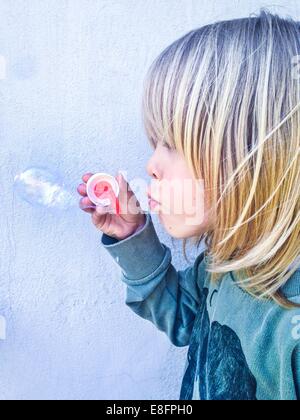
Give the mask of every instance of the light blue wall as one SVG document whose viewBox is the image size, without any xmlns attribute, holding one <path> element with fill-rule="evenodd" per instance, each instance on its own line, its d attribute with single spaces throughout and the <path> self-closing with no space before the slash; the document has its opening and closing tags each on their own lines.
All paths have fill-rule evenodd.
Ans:
<svg viewBox="0 0 300 420">
<path fill-rule="evenodd" d="M 91 225 L 89 216 L 78 209 L 62 215 L 44 212 L 21 201 L 12 192 L 12 181 L 17 172 L 28 166 L 42 164 L 58 170 L 71 185 L 76 185 L 85 171 L 106 171 L 116 175 L 118 168 L 127 172 L 128 178 L 142 177 L 148 182 L 145 166 L 151 153 L 142 128 L 140 110 L 141 85 L 146 70 L 156 55 L 171 42 L 188 31 L 215 20 L 245 16 L 270 3 L 251 0 L 213 0 L 208 2 L 186 0 L 0 0 L 0 175 L 0 227 L 1 243 L 0 266 L 0 371 L 0 399 L 85 399 L 94 398 L 131 399 L 178 398 L 186 351 L 175 347 L 151 324 L 137 317 L 125 305 L 125 286 L 119 280 L 119 269 L 100 245 L 100 233 Z M 161 240 L 173 249 L 173 264 L 179 269 L 187 266 L 181 255 L 181 242 L 170 240 L 153 216 Z M 277 11 L 300 18 L 300 4 L 298 0 L 277 0 Z M 6 322 L 6 340 L 3 334 L 3 326 Z"/>
</svg>

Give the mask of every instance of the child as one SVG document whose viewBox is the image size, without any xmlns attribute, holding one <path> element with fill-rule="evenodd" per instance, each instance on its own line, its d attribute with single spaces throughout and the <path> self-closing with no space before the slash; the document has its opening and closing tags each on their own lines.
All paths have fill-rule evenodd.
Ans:
<svg viewBox="0 0 300 420">
<path fill-rule="evenodd" d="M 164 50 L 151 66 L 145 84 L 143 111 L 146 130 L 154 151 L 146 169 L 154 181 L 149 194 L 160 203 L 150 200 L 150 208 L 156 210 L 160 220 L 172 237 L 184 239 L 184 248 L 189 239 L 198 246 L 204 238 L 206 249 L 198 255 L 193 265 L 178 272 L 171 263 L 171 250 L 158 239 L 150 214 L 134 211 L 140 205 L 121 173 L 116 177 L 121 187 L 120 205 L 129 207 L 119 216 L 101 207 L 91 211 L 93 224 L 102 231 L 102 244 L 122 269 L 121 279 L 127 284 L 126 304 L 138 315 L 152 322 L 159 330 L 164 331 L 175 346 L 189 346 L 179 399 L 225 400 L 300 400 L 300 262 L 299 258 L 300 212 L 300 24 L 290 19 L 285 19 L 261 9 L 259 16 L 219 22 L 191 31 Z M 161 182 L 175 179 L 203 180 L 202 189 L 191 192 L 193 203 L 202 193 L 204 205 L 195 208 L 193 219 L 200 223 L 187 223 L 187 213 L 173 211 L 174 201 L 167 204 L 166 193 L 158 195 Z M 80 200 L 81 208 L 91 203 L 86 196 L 85 184 L 81 184 L 77 191 L 85 197 Z M 183 203 L 188 196 L 178 193 L 178 202 Z M 86 183 L 91 174 L 86 174 L 82 179 Z"/>
</svg>

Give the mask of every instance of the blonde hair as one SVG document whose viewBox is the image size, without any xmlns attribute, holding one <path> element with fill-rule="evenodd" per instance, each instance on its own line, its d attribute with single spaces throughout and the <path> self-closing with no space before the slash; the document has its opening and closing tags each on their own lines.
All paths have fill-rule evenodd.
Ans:
<svg viewBox="0 0 300 420">
<path fill-rule="evenodd" d="M 209 207 L 215 211 L 216 226 L 199 237 L 193 237 L 192 242 L 198 246 L 204 240 L 206 247 L 207 268 L 213 282 L 219 279 L 227 272 L 235 272 L 241 286 L 255 297 L 272 299 L 286 308 L 299 306 L 286 298 L 280 289 L 297 269 L 289 267 L 299 254 L 300 222 L 300 74 L 297 67 L 300 63 L 300 24 L 289 18 L 281 18 L 261 8 L 259 14 L 244 18 L 218 22 L 191 31 L 167 47 L 155 60 L 150 67 L 144 82 L 142 113 L 147 136 L 154 148 L 158 139 L 162 139 L 183 154 L 196 179 L 203 179 L 205 188 L 209 193 Z M 182 246 L 186 257 L 186 238 Z"/>
</svg>

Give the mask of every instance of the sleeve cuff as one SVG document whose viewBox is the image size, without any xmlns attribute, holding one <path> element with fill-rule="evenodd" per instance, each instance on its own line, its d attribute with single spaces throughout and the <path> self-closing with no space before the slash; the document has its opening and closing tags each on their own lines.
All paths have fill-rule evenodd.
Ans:
<svg viewBox="0 0 300 420">
<path fill-rule="evenodd" d="M 103 246 L 116 261 L 127 278 L 131 280 L 137 280 L 147 276 L 154 272 L 161 263 L 166 253 L 166 249 L 160 241 L 155 230 L 150 212 L 146 212 L 146 221 L 144 226 L 129 237 L 122 240 L 118 240 L 102 233 L 101 242 Z"/>
</svg>

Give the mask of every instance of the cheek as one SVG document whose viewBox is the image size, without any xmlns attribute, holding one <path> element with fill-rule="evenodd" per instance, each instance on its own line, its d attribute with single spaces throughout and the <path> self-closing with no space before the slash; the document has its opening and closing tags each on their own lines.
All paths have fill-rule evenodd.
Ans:
<svg viewBox="0 0 300 420">
<path fill-rule="evenodd" d="M 201 215 L 204 211 L 204 185 L 203 181 L 196 180 L 189 178 L 184 179 L 176 179 L 165 181 L 161 186 L 161 200 L 163 204 L 163 211 L 169 210 L 169 214 L 176 215 Z"/>
<path fill-rule="evenodd" d="M 204 180 L 193 180 L 186 191 L 187 195 L 184 196 L 185 203 L 187 212 L 190 214 L 196 213 L 199 217 L 199 214 L 204 215 L 205 202 L 204 187 Z"/>
</svg>

